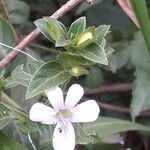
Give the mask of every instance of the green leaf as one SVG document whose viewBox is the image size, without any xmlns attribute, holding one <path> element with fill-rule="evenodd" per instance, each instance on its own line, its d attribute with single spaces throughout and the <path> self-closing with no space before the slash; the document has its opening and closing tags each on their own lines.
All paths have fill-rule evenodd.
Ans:
<svg viewBox="0 0 150 150">
<path fill-rule="evenodd" d="M 118 51 L 116 50 L 112 55 L 108 57 L 109 67 L 111 70 L 111 71 L 115 73 L 117 69 L 119 69 L 128 63 L 131 57 L 131 62 L 136 66 L 143 68 L 145 70 L 150 70 L 150 59 L 146 46 L 144 39 L 141 33 L 142 32 L 136 32 L 134 38 L 134 40 L 132 41 L 124 48 Z M 107 50 L 105 50 L 107 54 L 108 54 Z"/>
<path fill-rule="evenodd" d="M 38 128 L 40 135 L 39 147 L 37 148 L 40 150 L 49 150 L 53 149 L 52 147 L 52 143 L 51 140 L 52 142 L 53 131 L 53 127 L 51 126 L 46 125 L 42 124 L 38 124 Z"/>
<path fill-rule="evenodd" d="M 38 129 L 36 125 L 36 124 L 31 121 L 26 119 L 25 121 L 19 120 L 17 123 L 18 126 L 22 132 L 28 134 L 29 133 L 33 133 L 38 131 Z"/>
<path fill-rule="evenodd" d="M 86 26 L 86 17 L 80 17 L 80 18 L 73 22 L 70 27 L 68 32 L 70 39 L 74 39 L 75 38 L 85 30 Z"/>
<path fill-rule="evenodd" d="M 3 92 L 2 93 L 2 98 L 4 102 L 2 104 L 0 101 L 0 105 L 4 106 L 3 107 L 7 108 L 7 110 L 9 110 L 14 113 L 16 114 L 20 114 L 26 116 L 27 118 L 27 116 L 23 109 L 14 101 L 7 95 Z"/>
<path fill-rule="evenodd" d="M 6 116 L 4 117 L 0 117 L 0 130 L 1 130 L 6 126 L 12 121 L 12 117 L 10 116 Z"/>
<path fill-rule="evenodd" d="M 104 38 L 100 44 L 102 47 L 103 48 L 107 47 L 106 46 L 106 39 Z"/>
<path fill-rule="evenodd" d="M 2 129 L 11 122 L 11 120 L 15 119 L 14 118 L 11 114 L 10 110 L 2 104 L 0 102 L 0 131 Z"/>
<path fill-rule="evenodd" d="M 131 115 L 134 121 L 134 119 L 137 115 L 138 116 L 141 111 L 148 110 L 150 107 L 150 103 L 149 99 L 150 95 L 150 72 L 147 72 L 140 68 L 136 68 L 136 73 L 135 71 L 136 78 L 134 82 L 132 94 L 132 100 L 130 108 L 131 106 Z"/>
<path fill-rule="evenodd" d="M 110 47 L 106 47 L 108 48 L 105 48 L 105 52 L 107 56 L 107 57 L 111 56 L 112 53 L 116 51 L 112 48 Z"/>
<path fill-rule="evenodd" d="M 11 77 L 12 79 L 7 81 L 11 82 L 13 83 L 11 84 L 15 84 L 13 82 L 15 82 L 15 81 L 20 84 L 26 87 L 28 87 L 30 81 L 32 77 L 32 76 L 40 66 L 44 64 L 44 62 L 40 60 L 36 61 L 32 61 L 32 60 L 28 62 L 27 62 L 25 67 L 23 64 L 17 66 L 13 71 Z M 8 87 L 12 85 L 7 84 L 7 88 Z"/>
<path fill-rule="evenodd" d="M 6 117 L 10 116 L 10 109 L 8 108 L 0 102 L 0 117 Z M 2 102 L 3 100 L 3 94 L 2 96 Z"/>
<path fill-rule="evenodd" d="M 133 63 L 136 67 L 140 68 L 139 67 L 145 70 L 146 71 L 150 71 L 150 60 L 149 53 L 148 53 L 146 45 L 143 37 L 141 33 L 142 32 L 138 32 L 135 34 L 134 41 L 132 41 L 128 48 L 131 49 L 132 49 L 131 54 L 131 59 L 132 65 Z"/>
<path fill-rule="evenodd" d="M 67 53 L 66 52 L 59 54 L 57 57 L 58 61 L 59 59 L 60 64 L 64 65 L 63 66 L 70 67 L 81 66 L 79 65 L 86 66 L 91 65 L 94 63 L 90 63 L 92 62 L 79 55 L 72 53 Z"/>
<path fill-rule="evenodd" d="M 69 79 L 72 76 L 67 72 L 69 71 L 64 70 L 62 66 L 59 64 L 55 62 L 50 62 L 43 65 L 36 71 L 31 80 L 29 84 L 29 86 L 26 93 L 26 99 L 27 99 L 31 98 L 42 93 L 48 89 L 52 87 L 57 86 Z"/>
<path fill-rule="evenodd" d="M 71 41 L 66 39 L 66 38 L 62 35 L 58 37 L 55 44 L 55 47 L 63 47 L 71 44 Z"/>
<path fill-rule="evenodd" d="M 134 36 L 134 40 L 129 43 L 123 48 L 121 48 L 118 52 L 117 50 L 109 57 L 108 58 L 109 66 L 111 70 L 111 71 L 115 73 L 117 69 L 119 69 L 128 63 L 131 57 L 131 62 L 136 66 L 140 67 L 146 70 L 150 70 L 150 59 L 146 46 L 144 39 L 141 33 L 142 32 L 136 32 Z"/>
<path fill-rule="evenodd" d="M 91 68 L 88 75 L 86 76 L 85 81 L 85 85 L 88 87 L 94 88 L 98 87 L 102 84 L 103 80 L 103 75 L 102 71 L 98 68 L 94 67 L 96 68 L 92 67 L 94 68 Z"/>
<path fill-rule="evenodd" d="M 110 56 L 108 58 L 109 66 L 110 70 L 114 73 L 116 73 L 117 69 L 119 69 L 125 65 L 126 65 L 129 60 L 131 53 L 132 48 L 128 46 L 128 47 L 125 48 L 121 50 L 115 51 L 115 53 L 114 53 Z"/>
<path fill-rule="evenodd" d="M 49 34 L 52 38 L 52 39 L 56 41 L 59 36 L 61 35 L 65 35 L 64 31 L 62 27 L 58 21 L 54 19 L 50 18 L 44 18 L 47 22 L 47 30 Z"/>
<path fill-rule="evenodd" d="M 0 34 L 1 32 L 0 37 L 0 42 L 10 46 L 14 46 L 15 40 L 15 38 L 12 30 L 10 26 L 4 19 L 0 17 Z M 0 46 L 1 48 L 1 43 Z"/>
<path fill-rule="evenodd" d="M 35 61 L 30 59 L 30 60 L 27 61 L 25 67 L 24 66 L 25 70 L 24 68 L 25 72 L 26 72 L 32 75 L 34 74 L 39 67 L 45 63 L 46 62 L 44 62 L 41 60 L 39 60 Z"/>
<path fill-rule="evenodd" d="M 96 40 L 100 45 L 102 41 L 109 32 L 110 26 L 111 25 L 101 25 L 97 27 L 95 32 Z"/>
<path fill-rule="evenodd" d="M 98 63 L 105 65 L 108 65 L 108 62 L 105 51 L 104 50 L 100 45 L 96 43 L 93 43 L 88 46 L 89 47 L 84 48 L 84 50 L 79 51 L 79 54 L 85 58 L 93 62 Z"/>
<path fill-rule="evenodd" d="M 132 92 L 132 99 L 130 107 L 131 109 L 131 114 L 133 121 L 137 115 L 138 116 L 140 112 L 146 110 L 150 108 L 149 96 L 150 96 L 149 92 L 150 88 L 149 84 L 150 80 L 149 76 L 150 72 L 150 59 L 149 54 L 147 50 L 146 43 L 145 45 L 144 39 L 141 33 L 139 32 L 135 34 L 135 38 L 133 42 L 131 44 L 132 48 L 131 59 L 132 64 L 134 64 L 136 68 L 135 74 L 136 78 L 134 81 L 134 84 Z"/>
<path fill-rule="evenodd" d="M 13 76 L 11 76 L 5 79 L 6 83 L 5 88 L 8 89 L 15 87 L 20 84 L 15 80 L 11 77 Z"/>
<path fill-rule="evenodd" d="M 98 135 L 100 138 L 103 137 L 116 133 L 127 131 L 133 130 L 150 131 L 150 128 L 139 124 L 128 121 L 123 120 L 114 118 L 105 117 L 101 117 L 96 121 L 91 123 L 87 123 L 83 124 L 83 132 L 90 136 L 94 135 Z"/>
<path fill-rule="evenodd" d="M 24 86 L 28 87 L 30 81 L 32 77 L 33 76 L 29 74 L 24 71 L 23 65 L 20 65 L 16 67 L 12 73 L 12 78 L 19 83 Z"/>
<path fill-rule="evenodd" d="M 0 130 L 1 130 L 7 126 L 10 122 L 13 122 L 11 121 L 15 119 L 15 117 L 9 108 L 4 105 L 5 104 L 0 103 Z M 2 100 L 5 100 L 3 98 L 3 94 L 2 96 Z"/>
<path fill-rule="evenodd" d="M 0 148 L 3 150 L 27 150 L 24 146 L 20 144 L 6 135 L 2 132 L 0 132 Z"/>
<path fill-rule="evenodd" d="M 43 19 L 39 19 L 34 22 L 34 23 L 39 30 L 51 41 L 53 42 L 57 40 L 58 37 L 62 35 L 66 36 L 66 35 L 65 31 L 60 22 L 52 18 L 44 17 Z"/>
<path fill-rule="evenodd" d="M 81 132 L 81 134 L 79 136 L 78 143 L 81 144 L 87 144 L 92 142 L 93 143 L 97 143 L 93 140 L 95 139 L 91 139 L 93 138 Z"/>
<path fill-rule="evenodd" d="M 25 22 L 29 16 L 30 12 L 30 9 L 28 5 L 23 1 L 15 0 L 11 1 L 13 0 L 5 0 L 5 2 L 10 18 L 14 24 L 21 24 Z"/>
</svg>

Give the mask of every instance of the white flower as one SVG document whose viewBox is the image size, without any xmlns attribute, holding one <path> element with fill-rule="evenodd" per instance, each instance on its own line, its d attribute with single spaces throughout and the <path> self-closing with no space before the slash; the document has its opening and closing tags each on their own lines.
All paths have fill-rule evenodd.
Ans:
<svg viewBox="0 0 150 150">
<path fill-rule="evenodd" d="M 97 104 L 94 100 L 89 100 L 80 104 L 77 104 L 81 98 L 83 96 L 84 92 L 83 88 L 79 85 L 75 84 L 70 87 L 66 96 L 65 102 L 64 103 L 63 93 L 61 89 L 62 88 L 57 87 L 49 89 L 47 93 L 48 98 L 53 108 L 52 108 L 41 103 L 35 103 L 31 108 L 29 114 L 30 119 L 33 121 L 40 122 L 44 124 L 56 124 L 53 135 L 53 146 L 55 150 L 73 150 L 75 147 L 75 133 L 71 122 L 75 123 L 78 122 L 90 122 L 94 121 L 98 118 L 100 110 L 98 105 Z"/>
</svg>

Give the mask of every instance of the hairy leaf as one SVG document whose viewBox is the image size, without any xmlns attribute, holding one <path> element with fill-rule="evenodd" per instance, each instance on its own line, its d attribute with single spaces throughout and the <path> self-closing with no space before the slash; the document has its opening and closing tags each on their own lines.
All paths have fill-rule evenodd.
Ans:
<svg viewBox="0 0 150 150">
<path fill-rule="evenodd" d="M 80 18 L 73 22 L 70 27 L 68 32 L 70 39 L 74 39 L 75 38 L 85 30 L 86 26 L 86 17 L 80 17 Z"/>
<path fill-rule="evenodd" d="M 28 87 L 29 83 L 31 79 L 32 75 L 25 72 L 23 66 L 24 65 L 19 65 L 19 67 L 18 65 L 12 73 L 12 78 L 19 83 L 24 86 Z"/>
<path fill-rule="evenodd" d="M 70 45 L 71 43 L 71 41 L 66 39 L 66 38 L 62 35 L 58 37 L 55 44 L 55 47 L 63 47 L 67 45 Z"/>
<path fill-rule="evenodd" d="M 13 46 L 15 42 L 15 38 L 11 27 L 10 26 L 4 19 L 0 17 L 0 42 L 10 46 Z M 0 56 L 2 53 L 6 54 L 6 53 L 3 49 L 9 49 L 7 48 L 2 46 L 2 48 L 1 47 L 1 43 L 0 45 L 1 51 L 0 49 L 1 53 Z"/>
<path fill-rule="evenodd" d="M 2 104 L 0 102 L 0 131 L 2 129 L 7 125 L 8 125 L 13 118 L 13 116 L 11 114 L 10 110 Z"/>
<path fill-rule="evenodd" d="M 26 2 L 18 0 L 12 0 L 14 1 L 10 0 L 5 0 L 6 5 L 10 18 L 14 24 L 20 24 L 25 22 L 29 16 L 30 10 L 30 9 Z"/>
<path fill-rule="evenodd" d="M 136 68 L 136 73 L 135 71 L 136 80 L 135 78 L 132 94 L 131 110 L 131 114 L 133 119 L 137 116 L 138 116 L 140 112 L 144 110 L 148 110 L 150 107 L 150 98 L 149 100 L 150 94 L 150 77 L 149 72 L 147 72 L 143 70 L 140 68 Z"/>
<path fill-rule="evenodd" d="M 147 50 L 146 43 L 145 45 L 144 39 L 141 33 L 139 32 L 135 34 L 135 40 L 131 43 L 132 49 L 131 56 L 131 60 L 132 64 L 134 64 L 136 68 L 135 75 L 136 79 L 134 80 L 134 84 L 132 94 L 132 99 L 130 107 L 131 107 L 131 113 L 132 119 L 135 119 L 136 115 L 137 117 L 141 111 L 146 110 L 150 108 L 150 104 L 149 97 L 150 96 L 149 92 L 150 88 L 149 84 L 150 80 L 149 76 L 150 70 L 150 59 L 149 54 Z"/>
<path fill-rule="evenodd" d="M 92 67 L 94 68 L 91 68 L 88 75 L 86 76 L 85 81 L 85 85 L 88 87 L 94 88 L 98 87 L 102 84 L 103 80 L 103 75 L 102 71 L 98 68 L 94 67 L 96 68 Z"/>
<path fill-rule="evenodd" d="M 20 144 L 13 139 L 12 139 L 6 135 L 2 132 L 0 132 L 0 148 L 3 150 L 11 150 L 9 149 L 14 150 L 27 150 L 24 146 Z"/>
<path fill-rule="evenodd" d="M 100 137 L 100 138 L 103 137 L 116 133 L 127 131 L 133 130 L 150 131 L 150 128 L 139 124 L 128 121 L 123 120 L 114 118 L 104 117 L 100 117 L 99 119 L 94 122 L 90 123 L 87 123 L 83 125 L 83 132 L 90 136 L 95 135 L 96 137 L 96 135 Z"/>
<path fill-rule="evenodd" d="M 50 41 L 55 42 L 59 36 L 63 35 L 66 36 L 66 32 L 64 28 L 60 22 L 52 18 L 44 17 L 43 19 L 39 19 L 34 22 L 34 23 L 39 30 L 47 37 Z"/>
<path fill-rule="evenodd" d="M 110 25 L 101 25 L 97 27 L 96 30 L 95 34 L 96 38 L 96 40 L 100 45 L 103 39 L 104 39 L 107 34 L 108 32 L 109 34 Z"/>
<path fill-rule="evenodd" d="M 61 64 L 67 67 L 73 67 L 82 65 L 85 66 L 94 64 L 90 61 L 79 55 L 73 53 L 69 53 L 63 52 L 65 53 L 60 53 L 62 54 L 58 55 L 57 59 L 59 60 Z"/>
<path fill-rule="evenodd" d="M 79 54 L 85 58 L 93 62 L 98 63 L 105 65 L 108 65 L 108 62 L 105 51 L 104 50 L 100 45 L 96 43 L 93 43 L 88 46 L 89 47 L 84 48 L 84 50 L 79 51 Z"/>
<path fill-rule="evenodd" d="M 31 80 L 29 84 L 29 86 L 26 93 L 26 99 L 27 99 L 31 98 L 42 93 L 48 89 L 52 87 L 57 86 L 69 79 L 71 76 L 67 71 L 63 69 L 63 67 L 59 64 L 54 62 L 50 62 L 43 65 L 36 71 Z"/>
</svg>

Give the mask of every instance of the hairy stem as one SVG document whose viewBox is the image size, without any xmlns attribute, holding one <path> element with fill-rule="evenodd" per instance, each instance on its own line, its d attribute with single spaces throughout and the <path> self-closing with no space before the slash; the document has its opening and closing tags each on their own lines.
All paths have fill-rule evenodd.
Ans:
<svg viewBox="0 0 150 150">
<path fill-rule="evenodd" d="M 103 86 L 96 88 L 84 88 L 85 94 L 88 95 L 97 94 L 102 93 L 106 93 L 121 92 L 125 92 L 133 90 L 132 89 L 132 84 L 130 83 L 123 83 L 125 84 L 120 83 L 119 84 L 115 84 Z"/>
<path fill-rule="evenodd" d="M 130 109 L 126 107 L 111 105 L 112 104 L 108 104 L 97 102 L 100 108 L 111 111 L 116 112 L 130 114 Z M 150 116 L 150 110 L 146 110 L 148 111 L 142 111 L 139 115 L 139 116 L 143 116 L 147 117 Z"/>
<path fill-rule="evenodd" d="M 30 47 L 43 50 L 47 52 L 58 54 L 60 52 L 56 50 L 42 45 L 35 43 L 30 43 L 29 46 Z"/>
<path fill-rule="evenodd" d="M 55 19 L 59 19 L 61 17 L 70 10 L 83 1 L 84 0 L 71 0 L 69 1 L 59 9 L 58 9 L 53 15 L 49 16 Z M 20 42 L 15 48 L 22 50 L 24 48 L 32 41 L 40 34 L 40 31 L 37 29 L 36 29 L 33 31 Z M 0 69 L 4 68 L 19 52 L 15 50 L 12 50 L 9 54 L 5 56 L 5 58 L 0 61 Z"/>
</svg>

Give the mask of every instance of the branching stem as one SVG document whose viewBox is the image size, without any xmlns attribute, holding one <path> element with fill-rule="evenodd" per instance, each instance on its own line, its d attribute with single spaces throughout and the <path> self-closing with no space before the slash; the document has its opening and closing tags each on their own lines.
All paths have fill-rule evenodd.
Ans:
<svg viewBox="0 0 150 150">
<path fill-rule="evenodd" d="M 57 19 L 59 19 L 61 17 L 70 10 L 83 1 L 84 0 L 71 0 L 69 1 L 59 9 L 52 15 L 50 17 Z M 23 49 L 32 41 L 40 34 L 40 31 L 37 29 L 36 29 L 33 31 L 20 42 L 15 48 L 22 50 Z M 3 58 L 0 62 L 0 69 L 4 68 L 11 60 L 14 60 L 12 59 L 16 57 L 15 56 L 20 52 L 13 50 L 9 53 L 9 54 L 4 57 L 6 58 Z"/>
</svg>

